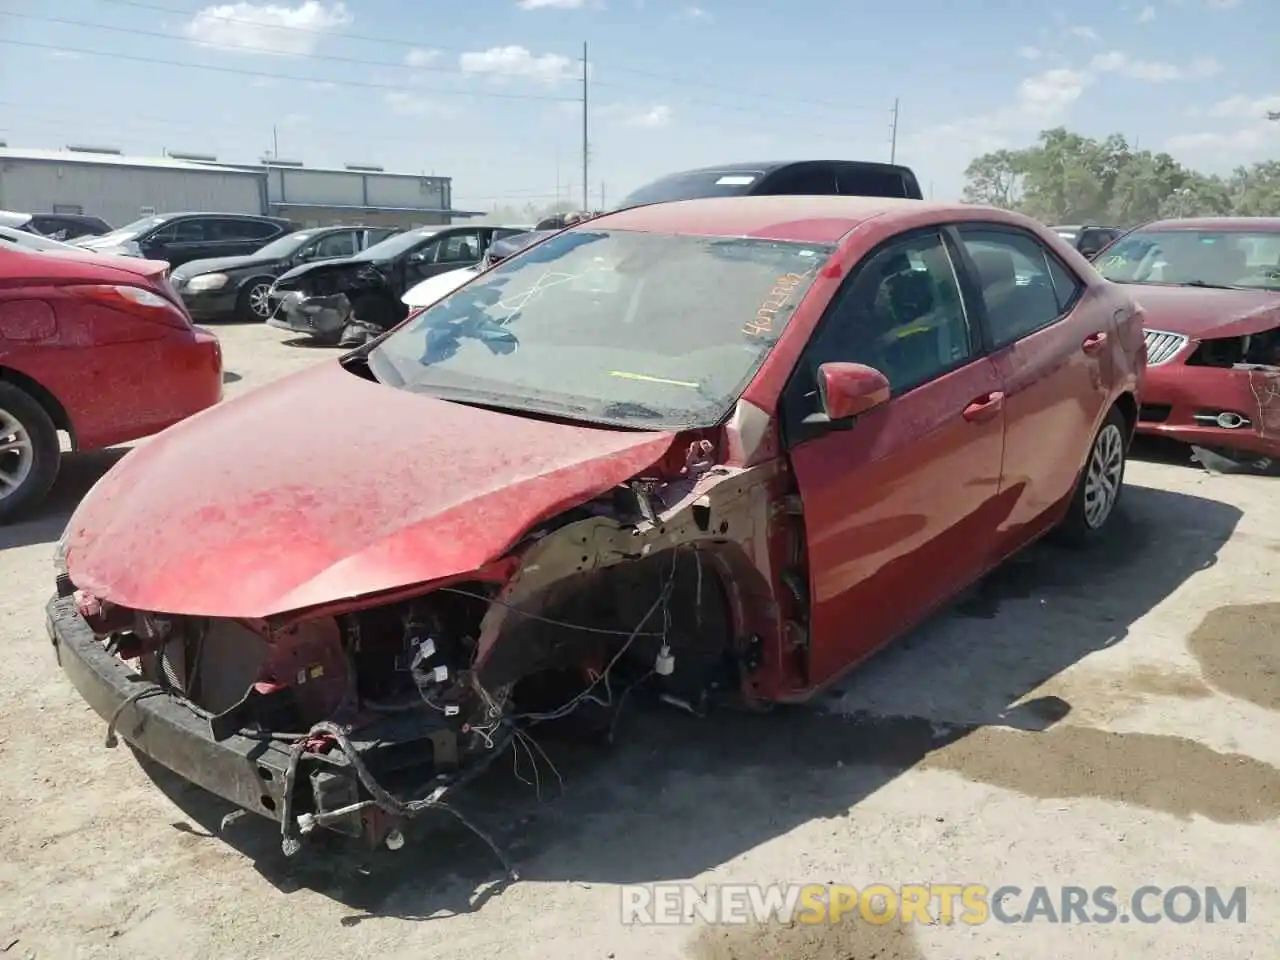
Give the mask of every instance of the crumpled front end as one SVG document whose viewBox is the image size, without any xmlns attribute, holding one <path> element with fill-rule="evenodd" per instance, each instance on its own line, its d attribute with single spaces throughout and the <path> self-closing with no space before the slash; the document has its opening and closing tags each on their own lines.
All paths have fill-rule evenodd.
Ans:
<svg viewBox="0 0 1280 960">
<path fill-rule="evenodd" d="M 445 796 L 481 772 L 511 744 L 540 755 L 533 737 L 549 727 L 609 740 L 632 689 L 645 689 L 664 702 L 695 713 L 725 696 L 747 706 L 767 701 L 803 679 L 802 591 L 775 593 L 781 568 L 798 548 L 787 539 L 793 524 L 776 509 L 786 481 L 776 460 L 745 468 L 718 465 L 714 441 L 686 434 L 668 462 L 540 523 L 500 557 L 466 574 L 256 620 L 131 610 L 79 590 L 64 567 L 48 609 L 48 628 L 64 672 L 108 726 L 108 746 L 119 736 L 189 780 L 250 811 L 279 822 L 284 852 L 297 852 L 302 837 L 319 827 L 397 848 L 404 822 L 435 809 L 449 813 L 475 829 Z"/>
<path fill-rule="evenodd" d="M 1141 433 L 1173 439 L 1239 463 L 1269 469 L 1273 461 L 1280 461 L 1280 327 L 1240 336 L 1194 338 L 1158 330 L 1147 330 L 1148 370 L 1144 386 L 1138 428 Z"/>
<path fill-rule="evenodd" d="M 353 315 L 351 303 L 345 292 L 326 296 L 308 296 L 300 291 L 288 291 L 272 296 L 273 308 L 267 324 L 273 327 L 306 335 L 325 342 L 337 342 Z"/>
</svg>

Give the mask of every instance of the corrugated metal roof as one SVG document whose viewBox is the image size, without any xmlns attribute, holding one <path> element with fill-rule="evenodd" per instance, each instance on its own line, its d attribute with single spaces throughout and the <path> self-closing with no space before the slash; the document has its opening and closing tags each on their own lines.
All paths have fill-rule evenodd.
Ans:
<svg viewBox="0 0 1280 960">
<path fill-rule="evenodd" d="M 301 201 L 297 202 L 270 201 L 268 206 L 280 208 L 308 208 L 332 210 L 348 210 L 364 212 L 405 213 L 419 213 L 467 217 L 488 216 L 486 211 L 467 211 L 443 208 L 394 206 L 355 204 L 339 204 Z"/>
<path fill-rule="evenodd" d="M 0 159 L 28 160 L 38 162 L 62 162 L 98 165 L 187 170 L 206 172 L 212 170 L 237 173 L 246 173 L 260 176 L 270 169 L 301 173 L 336 173 L 351 176 L 367 176 L 420 179 L 444 182 L 452 181 L 450 177 L 389 171 L 369 171 L 324 167 L 299 166 L 282 162 L 274 166 L 266 163 L 233 163 L 203 160 L 190 160 L 173 157 L 147 157 L 111 154 L 97 154 L 64 150 L 0 148 Z"/>
<path fill-rule="evenodd" d="M 56 162 L 105 166 L 115 166 L 194 171 L 205 173 L 214 172 L 238 174 L 243 173 L 262 173 L 239 166 L 195 162 L 166 157 L 145 157 L 77 152 L 62 150 L 2 148 L 0 152 L 0 160 L 10 160 L 42 162 Z"/>
</svg>

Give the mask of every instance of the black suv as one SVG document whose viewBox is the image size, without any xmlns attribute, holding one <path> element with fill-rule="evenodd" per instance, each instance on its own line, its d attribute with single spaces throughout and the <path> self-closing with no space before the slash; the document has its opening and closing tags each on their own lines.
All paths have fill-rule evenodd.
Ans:
<svg viewBox="0 0 1280 960">
<path fill-rule="evenodd" d="M 272 311 L 268 295 L 276 278 L 298 266 L 329 260 L 348 258 L 399 232 L 397 228 L 378 228 L 358 226 L 336 226 L 302 230 L 287 234 L 248 254 L 190 261 L 173 270 L 170 278 L 194 319 L 201 321 L 232 317 L 249 322 L 264 322 Z"/>
<path fill-rule="evenodd" d="M 1117 226 L 1087 225 L 1055 225 L 1051 227 L 1058 235 L 1071 244 L 1085 257 L 1091 259 L 1118 237 L 1127 231 Z"/>
<path fill-rule="evenodd" d="M 297 229 L 297 225 L 286 219 L 254 215 L 222 213 L 172 213 L 146 217 L 97 237 L 77 240 L 76 245 L 101 253 L 164 260 L 174 267 L 199 259 L 250 254 L 273 240 Z"/>
<path fill-rule="evenodd" d="M 866 161 L 805 160 L 788 162 L 734 163 L 686 171 L 665 176 L 631 193 L 614 209 L 620 209 L 653 203 L 716 197 L 770 195 L 843 195 L 924 199 L 919 183 L 912 169 L 900 165 Z"/>
</svg>

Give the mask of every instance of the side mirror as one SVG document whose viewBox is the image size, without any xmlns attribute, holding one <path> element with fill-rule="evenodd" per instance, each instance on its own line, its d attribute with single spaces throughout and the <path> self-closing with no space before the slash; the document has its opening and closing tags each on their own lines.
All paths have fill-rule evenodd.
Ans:
<svg viewBox="0 0 1280 960">
<path fill-rule="evenodd" d="M 873 368 L 859 363 L 829 362 L 821 365 L 817 372 L 817 383 L 821 412 L 808 418 L 806 422 L 824 422 L 832 425 L 850 426 L 857 417 L 887 402 L 891 395 L 891 386 L 884 374 Z"/>
</svg>

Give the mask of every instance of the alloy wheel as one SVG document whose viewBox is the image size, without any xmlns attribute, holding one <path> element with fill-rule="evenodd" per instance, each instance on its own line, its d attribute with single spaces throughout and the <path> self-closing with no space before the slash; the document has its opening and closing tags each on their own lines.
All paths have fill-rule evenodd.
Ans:
<svg viewBox="0 0 1280 960">
<path fill-rule="evenodd" d="M 1084 519 L 1089 528 L 1096 530 L 1102 527 L 1108 518 L 1118 497 L 1123 476 L 1124 458 L 1124 444 L 1120 429 L 1114 423 L 1106 423 L 1096 438 L 1090 455 L 1086 472 L 1084 492 Z"/>
<path fill-rule="evenodd" d="M 248 301 L 251 312 L 257 317 L 263 320 L 269 318 L 271 311 L 269 296 L 271 284 L 259 283 L 251 288 L 248 297 Z"/>
<path fill-rule="evenodd" d="M 32 472 L 35 456 L 34 444 L 28 430 L 16 416 L 0 407 L 0 501 L 16 493 L 23 485 Z"/>
</svg>

